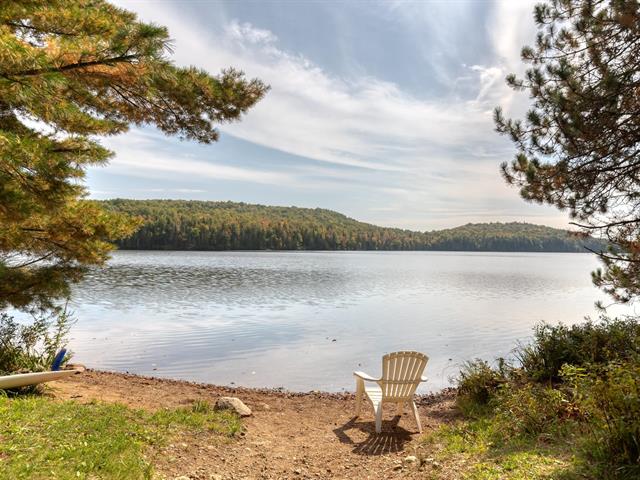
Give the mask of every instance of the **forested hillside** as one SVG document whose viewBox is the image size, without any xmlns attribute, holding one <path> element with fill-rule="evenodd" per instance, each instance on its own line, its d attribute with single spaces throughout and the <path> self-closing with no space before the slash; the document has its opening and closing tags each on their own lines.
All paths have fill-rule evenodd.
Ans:
<svg viewBox="0 0 640 480">
<path fill-rule="evenodd" d="M 602 246 L 598 240 L 578 238 L 563 230 L 524 223 L 496 223 L 470 224 L 446 230 L 423 232 L 381 227 L 357 221 L 339 213 L 323 209 L 265 206 L 240 203 L 173 200 L 132 200 L 119 199 L 100 202 L 107 210 L 125 213 L 143 220 L 141 228 L 131 236 L 118 242 L 119 247 L 123 249 L 176 250 L 430 250 L 583 252 L 585 244 L 594 250 Z"/>
</svg>

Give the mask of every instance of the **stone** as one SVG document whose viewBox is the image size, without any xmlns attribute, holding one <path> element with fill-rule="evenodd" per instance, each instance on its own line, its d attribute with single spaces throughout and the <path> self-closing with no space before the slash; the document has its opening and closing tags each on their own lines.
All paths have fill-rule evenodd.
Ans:
<svg viewBox="0 0 640 480">
<path fill-rule="evenodd" d="M 214 406 L 214 410 L 231 410 L 238 414 L 239 416 L 244 417 L 251 416 L 252 412 L 250 408 L 243 403 L 239 398 L 233 397 L 219 397 L 216 401 Z"/>
<path fill-rule="evenodd" d="M 418 460 L 416 456 L 410 455 L 406 457 L 405 456 L 404 462 L 407 463 L 416 463 Z"/>
</svg>

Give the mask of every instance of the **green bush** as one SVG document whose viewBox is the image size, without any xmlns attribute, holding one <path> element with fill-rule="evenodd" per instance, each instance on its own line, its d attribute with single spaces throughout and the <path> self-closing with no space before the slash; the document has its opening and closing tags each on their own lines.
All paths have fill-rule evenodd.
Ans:
<svg viewBox="0 0 640 480">
<path fill-rule="evenodd" d="M 530 344 L 519 347 L 515 354 L 523 370 L 533 381 L 560 381 L 560 369 L 566 364 L 577 366 L 584 366 L 592 364 L 605 364 L 611 361 L 624 360 L 640 353 L 640 322 L 635 318 L 611 319 L 603 317 L 597 322 L 589 321 L 574 326 L 542 324 L 535 327 L 533 340 Z"/>
<path fill-rule="evenodd" d="M 624 362 L 612 362 L 604 366 L 592 367 L 592 371 L 572 366 L 563 367 L 562 375 L 566 382 L 572 384 L 576 401 L 587 411 L 588 432 L 589 440 L 587 444 L 588 452 L 599 460 L 615 466 L 619 471 L 628 473 L 629 478 L 640 478 L 640 356 Z"/>
<path fill-rule="evenodd" d="M 57 352 L 66 346 L 68 332 L 73 322 L 66 310 L 60 310 L 47 314 L 43 313 L 34 316 L 33 322 L 29 324 L 21 324 L 12 317 L 4 313 L 0 313 L 0 375 L 19 372 L 44 371 L 49 370 Z M 65 361 L 69 359 L 70 355 L 66 354 Z"/>
<path fill-rule="evenodd" d="M 605 318 L 598 321 L 571 326 L 542 324 L 536 327 L 532 343 L 516 349 L 516 357 L 521 365 L 513 366 L 500 359 L 496 368 L 481 359 L 465 363 L 458 377 L 458 403 L 463 413 L 488 423 L 497 436 L 495 441 L 516 438 L 529 441 L 564 439 L 576 448 L 577 457 L 583 462 L 586 478 L 606 478 L 615 479 L 640 478 L 640 321 L 631 318 L 609 320 Z"/>
<path fill-rule="evenodd" d="M 507 381 L 509 368 L 501 358 L 498 362 L 498 368 L 491 367 L 488 362 L 479 359 L 465 363 L 455 380 L 457 384 L 457 404 L 466 414 L 470 414 L 487 406 L 497 392 L 500 386 Z"/>
<path fill-rule="evenodd" d="M 535 383 L 526 383 L 522 385 L 508 383 L 503 385 L 494 400 L 496 413 L 499 422 L 503 425 L 502 434 L 534 436 L 552 431 L 554 427 L 573 416 L 574 407 L 568 400 L 563 391 Z"/>
</svg>

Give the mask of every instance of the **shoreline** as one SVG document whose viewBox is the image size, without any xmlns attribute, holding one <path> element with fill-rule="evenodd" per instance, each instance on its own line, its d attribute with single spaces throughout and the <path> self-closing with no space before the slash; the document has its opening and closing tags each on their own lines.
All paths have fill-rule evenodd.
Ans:
<svg viewBox="0 0 640 480">
<path fill-rule="evenodd" d="M 381 434 L 375 434 L 373 410 L 365 405 L 360 417 L 355 417 L 355 395 L 351 392 L 291 392 L 280 389 L 261 389 L 221 386 L 186 381 L 88 369 L 80 374 L 49 384 L 46 393 L 56 401 L 120 403 L 133 408 L 154 411 L 162 409 L 189 408 L 202 400 L 213 404 L 218 396 L 236 396 L 252 410 L 252 415 L 242 419 L 242 432 L 234 438 L 213 444 L 207 436 L 193 436 L 164 447 L 154 458 L 154 468 L 162 479 L 224 480 L 247 479 L 302 479 L 347 478 L 351 480 L 378 478 L 424 478 L 425 471 L 420 471 L 417 465 L 404 462 L 408 456 L 429 456 L 421 437 L 445 424 L 451 424 L 460 418 L 454 405 L 455 393 L 452 389 L 416 397 L 424 434 L 419 433 L 408 407 L 400 417 L 394 405 L 385 409 Z"/>
<path fill-rule="evenodd" d="M 517 254 L 521 253 L 566 254 L 570 254 L 575 253 L 580 254 L 593 255 L 590 251 L 563 250 L 441 250 L 425 249 L 403 250 L 381 249 L 377 250 L 373 249 L 346 249 L 324 250 L 300 249 L 273 249 L 251 250 L 220 250 L 210 249 L 206 250 L 190 249 L 162 249 L 158 248 L 154 249 L 130 248 L 117 247 L 111 254 L 115 252 L 151 252 L 174 253 L 395 253 L 403 254 L 408 253 L 449 253 L 453 254 L 468 253 L 500 254 L 509 253 Z"/>
<path fill-rule="evenodd" d="M 173 378 L 139 374 L 135 373 L 96 369 L 82 366 L 86 370 L 67 379 L 72 382 L 80 376 L 90 374 L 121 379 L 140 380 L 160 384 L 171 385 L 177 387 L 181 386 L 213 390 L 223 393 L 240 395 L 245 394 L 271 396 L 286 398 L 299 398 L 303 397 L 326 398 L 341 401 L 355 401 L 355 391 L 347 391 L 335 392 L 320 390 L 299 391 L 289 390 L 283 387 L 249 387 L 238 385 L 231 386 Z M 457 390 L 455 387 L 446 387 L 438 391 L 420 394 L 415 394 L 415 401 L 417 405 L 432 405 L 454 396 Z"/>
</svg>

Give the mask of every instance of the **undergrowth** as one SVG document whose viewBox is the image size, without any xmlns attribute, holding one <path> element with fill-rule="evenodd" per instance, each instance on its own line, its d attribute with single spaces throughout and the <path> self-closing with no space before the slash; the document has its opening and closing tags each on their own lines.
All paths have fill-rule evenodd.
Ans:
<svg viewBox="0 0 640 480">
<path fill-rule="evenodd" d="M 464 365 L 457 379 L 458 389 L 457 405 L 465 418 L 456 425 L 443 427 L 423 440 L 428 450 L 451 468 L 461 471 L 460 478 L 481 479 L 640 479 L 640 323 L 633 318 L 611 320 L 604 318 L 597 322 L 590 321 L 572 326 L 542 324 L 535 329 L 532 342 L 516 349 L 516 362 L 511 364 L 499 359 L 494 366 L 483 360 L 475 360 Z M 437 471 L 430 473 L 438 479 Z"/>
</svg>

